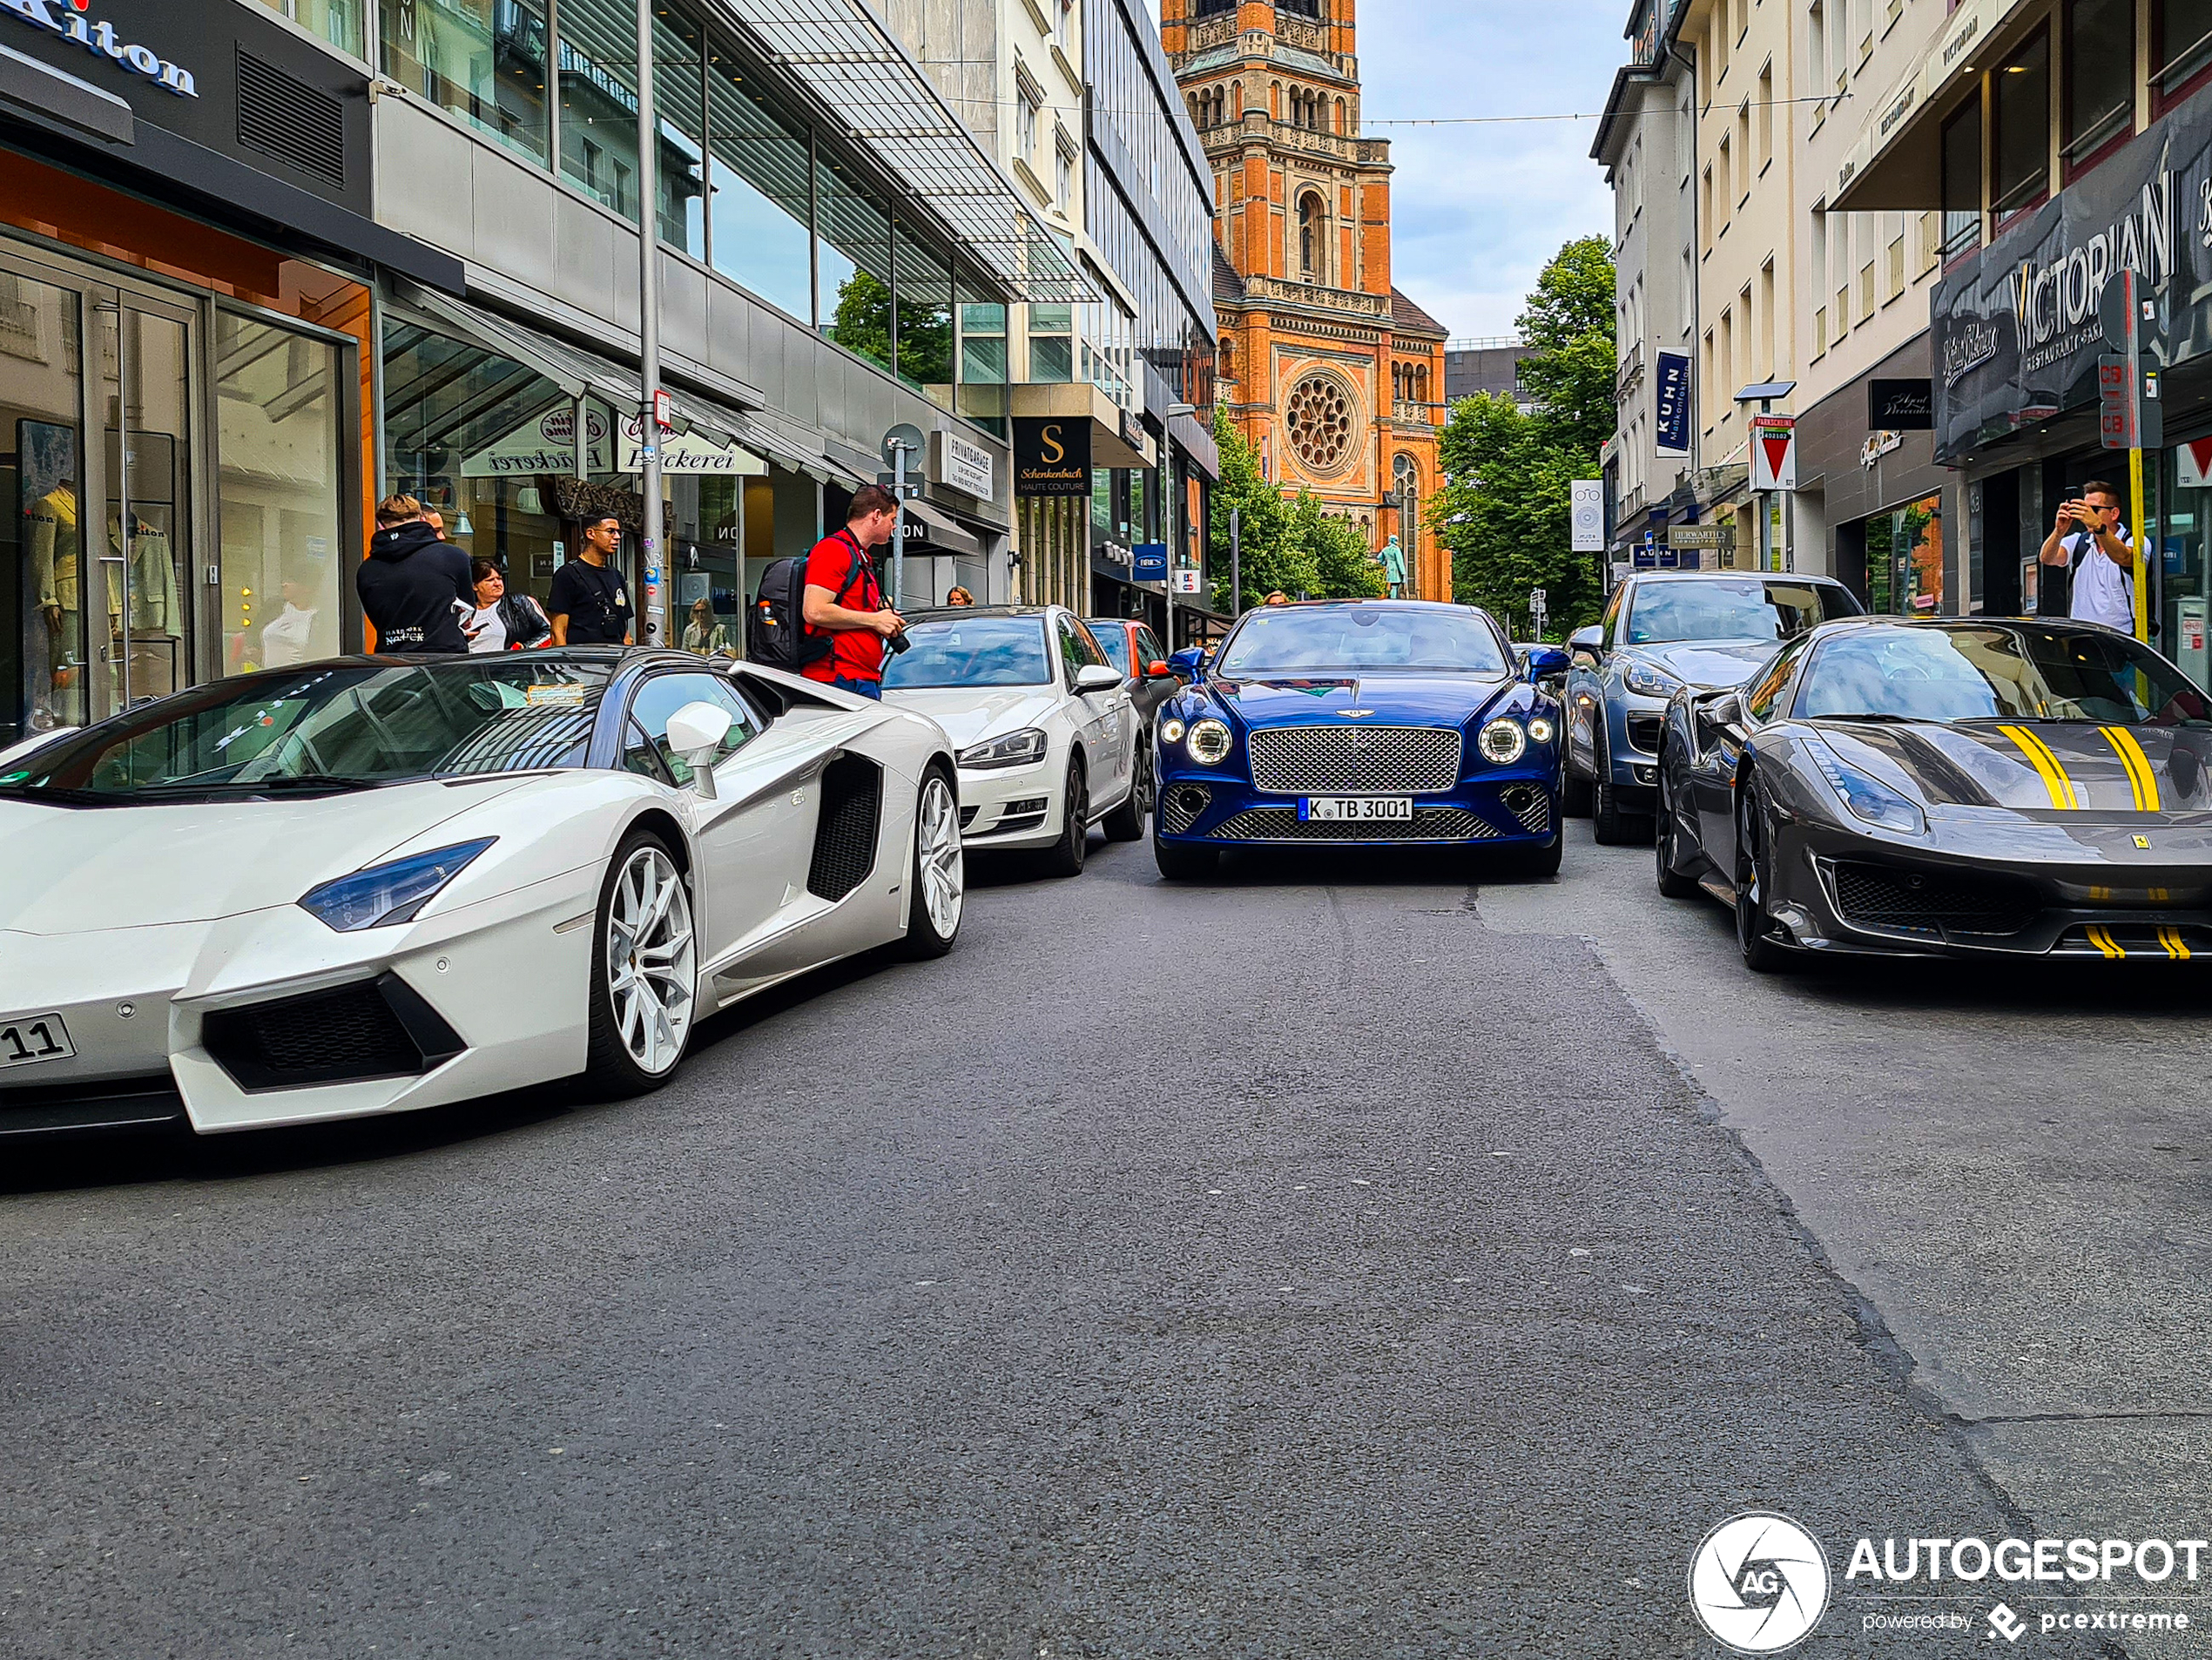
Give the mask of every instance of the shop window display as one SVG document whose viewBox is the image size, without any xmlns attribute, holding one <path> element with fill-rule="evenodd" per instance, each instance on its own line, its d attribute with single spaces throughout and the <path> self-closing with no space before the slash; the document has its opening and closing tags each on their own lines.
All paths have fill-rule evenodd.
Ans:
<svg viewBox="0 0 2212 1660">
<path fill-rule="evenodd" d="M 1875 515 L 1866 522 L 1865 564 L 1870 612 L 1932 616 L 1942 609 L 1945 590 L 1946 556 L 1940 496 L 1929 496 L 1888 512 Z"/>
</svg>

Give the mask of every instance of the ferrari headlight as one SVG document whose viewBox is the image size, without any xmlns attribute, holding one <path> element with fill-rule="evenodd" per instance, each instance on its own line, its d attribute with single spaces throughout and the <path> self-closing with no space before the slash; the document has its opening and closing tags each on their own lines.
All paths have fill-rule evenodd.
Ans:
<svg viewBox="0 0 2212 1660">
<path fill-rule="evenodd" d="M 1537 714 L 1526 723 L 1526 731 L 1529 741 L 1537 745 L 1550 744 L 1555 734 L 1555 726 L 1549 718 Z"/>
<path fill-rule="evenodd" d="M 349 932 L 413 921 L 423 906 L 473 860 L 495 843 L 496 838 L 484 838 L 408 856 L 341 877 L 312 889 L 296 902 L 336 932 Z"/>
<path fill-rule="evenodd" d="M 1163 743 L 1174 744 L 1182 741 L 1186 731 L 1185 722 L 1171 717 L 1163 720 L 1158 726 L 1158 737 Z"/>
<path fill-rule="evenodd" d="M 974 770 L 1001 769 L 1033 763 L 1043 759 L 1049 746 L 1048 736 L 1042 729 L 1031 728 L 974 745 L 959 752 L 956 764 L 961 768 Z"/>
<path fill-rule="evenodd" d="M 1624 670 L 1623 683 L 1629 690 L 1642 696 L 1658 698 L 1670 698 L 1682 686 L 1682 683 L 1652 665 L 1640 661 L 1631 661 Z"/>
<path fill-rule="evenodd" d="M 1512 719 L 1501 717 L 1487 723 L 1482 729 L 1478 740 L 1478 747 L 1485 759 L 1495 765 L 1509 765 L 1520 759 L 1527 749 L 1528 734 L 1520 722 Z"/>
<path fill-rule="evenodd" d="M 1921 835 L 1927 830 L 1925 817 L 1919 806 L 1902 794 L 1824 750 L 1818 752 L 1819 764 L 1831 786 L 1851 813 L 1865 822 L 1904 834 Z"/>
<path fill-rule="evenodd" d="M 1197 721 L 1189 728 L 1187 738 L 1189 752 L 1195 759 L 1204 765 L 1217 765 L 1227 757 L 1233 745 L 1233 736 L 1228 725 L 1219 719 L 1209 718 Z"/>
</svg>

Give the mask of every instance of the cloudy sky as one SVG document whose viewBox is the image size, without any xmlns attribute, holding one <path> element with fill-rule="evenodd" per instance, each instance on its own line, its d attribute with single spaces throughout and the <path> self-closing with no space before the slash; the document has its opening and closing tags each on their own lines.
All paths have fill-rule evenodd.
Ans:
<svg viewBox="0 0 2212 1660">
<path fill-rule="evenodd" d="M 1395 282 L 1460 337 L 1507 334 L 1545 261 L 1573 236 L 1612 232 L 1612 210 L 1599 167 L 1588 159 L 1595 120 L 1426 127 L 1376 126 L 1385 118 L 1529 115 L 1602 111 L 1615 72 L 1625 60 L 1629 0 L 1460 0 L 1442 5 L 1405 0 L 1362 0 L 1359 11 L 1360 58 L 1369 132 L 1393 143 Z"/>
<path fill-rule="evenodd" d="M 1588 159 L 1595 119 L 1426 128 L 1375 125 L 1380 118 L 1557 114 L 1602 110 L 1615 70 L 1625 59 L 1626 0 L 1359 0 L 1359 41 L 1370 134 L 1393 141 L 1396 282 L 1460 338 L 1507 334 L 1543 264 L 1570 237 L 1612 231 L 1611 207 L 1598 167 Z"/>
</svg>

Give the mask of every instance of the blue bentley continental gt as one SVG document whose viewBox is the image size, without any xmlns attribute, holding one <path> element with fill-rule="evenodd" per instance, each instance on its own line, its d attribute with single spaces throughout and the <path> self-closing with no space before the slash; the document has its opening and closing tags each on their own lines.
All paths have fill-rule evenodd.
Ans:
<svg viewBox="0 0 2212 1660">
<path fill-rule="evenodd" d="M 1265 607 L 1243 616 L 1198 678 L 1161 706 L 1155 728 L 1159 793 L 1153 828 L 1157 864 L 1170 881 L 1206 876 L 1224 847 L 1330 843 L 1377 847 L 1422 845 L 1477 848 L 1505 855 L 1539 874 L 1556 873 L 1561 862 L 1561 705 L 1534 681 L 1565 669 L 1565 652 L 1542 646 L 1521 659 L 1490 615 L 1469 607 L 1413 601 L 1351 600 Z"/>
</svg>

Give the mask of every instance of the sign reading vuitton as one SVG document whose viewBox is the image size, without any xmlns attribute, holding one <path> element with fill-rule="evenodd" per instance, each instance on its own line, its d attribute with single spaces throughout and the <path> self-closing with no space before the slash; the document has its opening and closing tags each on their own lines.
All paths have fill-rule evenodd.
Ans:
<svg viewBox="0 0 2212 1660">
<path fill-rule="evenodd" d="M 1955 267 L 1937 287 L 1932 301 L 1936 455 L 1946 462 L 2041 420 L 2096 402 L 2096 356 L 2107 349 L 2098 306 L 2107 285 L 2124 269 L 2140 273 L 2143 291 L 2167 307 L 2168 363 L 2212 352 L 2212 300 L 2199 300 L 2212 270 L 2212 98 L 2200 93 L 2051 201 L 2027 214 L 1983 253 Z"/>
<path fill-rule="evenodd" d="M 0 11 L 10 12 L 25 23 L 67 38 L 178 95 L 199 98 L 196 82 L 192 73 L 145 45 L 119 40 L 111 22 L 87 20 L 91 0 L 0 0 Z"/>
</svg>

